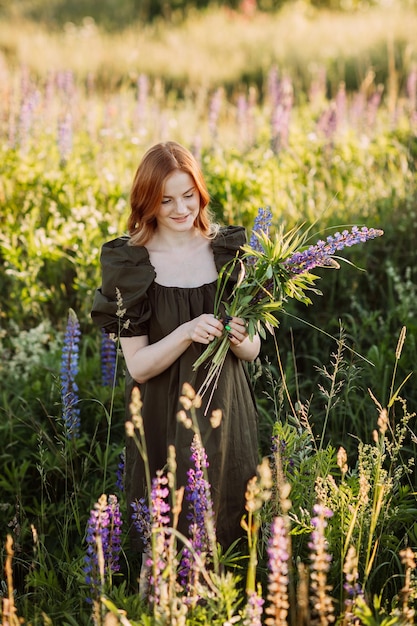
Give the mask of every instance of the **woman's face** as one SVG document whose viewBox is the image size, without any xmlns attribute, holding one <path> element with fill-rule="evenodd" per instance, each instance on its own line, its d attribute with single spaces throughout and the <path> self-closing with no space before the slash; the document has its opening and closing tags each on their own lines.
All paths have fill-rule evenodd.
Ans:
<svg viewBox="0 0 417 626">
<path fill-rule="evenodd" d="M 179 170 L 175 170 L 165 181 L 162 201 L 156 218 L 158 228 L 172 230 L 178 232 L 184 232 L 193 228 L 195 219 L 198 215 L 200 208 L 200 195 L 196 186 L 193 178 L 189 173 Z"/>
</svg>

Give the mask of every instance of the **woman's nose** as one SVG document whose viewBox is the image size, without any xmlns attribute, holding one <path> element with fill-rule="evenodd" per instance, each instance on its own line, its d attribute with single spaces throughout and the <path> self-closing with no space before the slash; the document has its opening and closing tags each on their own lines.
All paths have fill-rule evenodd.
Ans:
<svg viewBox="0 0 417 626">
<path fill-rule="evenodd" d="M 176 207 L 176 211 L 179 213 L 185 213 L 187 210 L 186 203 L 184 199 L 181 198 L 177 200 Z"/>
</svg>

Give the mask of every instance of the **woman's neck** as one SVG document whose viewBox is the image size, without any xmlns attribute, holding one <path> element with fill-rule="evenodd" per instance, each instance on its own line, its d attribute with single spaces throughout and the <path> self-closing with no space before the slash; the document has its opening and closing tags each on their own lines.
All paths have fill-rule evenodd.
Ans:
<svg viewBox="0 0 417 626">
<path fill-rule="evenodd" d="M 180 232 L 176 233 L 161 229 L 157 229 L 154 233 L 151 239 L 147 242 L 146 246 L 149 250 L 162 251 L 178 250 L 182 248 L 185 249 L 190 249 L 191 246 L 200 244 L 201 239 L 205 239 L 201 234 L 199 230 L 194 228 L 185 232 Z"/>
</svg>

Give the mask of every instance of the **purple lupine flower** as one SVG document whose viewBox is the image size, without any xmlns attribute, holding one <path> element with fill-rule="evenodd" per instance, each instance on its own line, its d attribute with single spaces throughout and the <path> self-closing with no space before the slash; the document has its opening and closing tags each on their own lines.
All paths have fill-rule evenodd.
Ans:
<svg viewBox="0 0 417 626">
<path fill-rule="evenodd" d="M 271 104 L 272 109 L 274 109 L 278 103 L 279 100 L 280 86 L 278 71 L 275 65 L 268 73 L 268 93 Z"/>
<path fill-rule="evenodd" d="M 276 458 L 279 457 L 280 463 L 286 474 L 292 474 L 294 466 L 294 459 L 289 456 L 288 449 L 288 445 L 286 440 L 280 438 L 278 435 L 273 435 L 271 441 L 271 450 L 275 465 Z"/>
<path fill-rule="evenodd" d="M 58 127 L 58 147 L 60 155 L 61 164 L 65 164 L 70 156 L 72 151 L 73 145 L 73 134 L 72 117 L 69 111 L 59 120 Z"/>
<path fill-rule="evenodd" d="M 160 605 L 166 586 L 164 579 L 164 572 L 166 568 L 168 559 L 168 548 L 169 540 L 166 530 L 170 522 L 170 506 L 168 502 L 169 491 L 168 484 L 168 478 L 160 469 L 152 481 L 150 519 L 151 525 L 151 533 L 154 537 L 152 545 L 152 555 L 146 559 L 145 564 L 150 569 L 149 586 L 151 591 L 149 597 L 150 601 L 155 605 Z"/>
<path fill-rule="evenodd" d="M 332 597 L 330 596 L 331 586 L 327 584 L 327 576 L 332 558 L 327 551 L 328 545 L 325 536 L 325 530 L 327 526 L 327 521 L 333 514 L 331 510 L 321 504 L 315 504 L 313 508 L 314 516 L 311 520 L 313 528 L 308 545 L 310 552 L 310 568 L 311 572 L 310 577 L 311 582 L 310 586 L 311 590 L 310 595 L 314 613 L 314 616 L 319 616 L 321 623 L 331 623 L 335 621 Z"/>
<path fill-rule="evenodd" d="M 155 527 L 167 526 L 170 521 L 169 512 L 170 514 L 170 506 L 167 501 L 169 495 L 168 480 L 166 476 L 160 471 L 158 471 L 156 476 L 152 482 L 151 502 L 152 502 L 151 508 L 152 526 Z"/>
<path fill-rule="evenodd" d="M 192 527 L 197 530 L 193 534 L 193 546 L 198 551 L 210 552 L 211 546 L 209 531 L 214 517 L 210 485 L 205 477 L 209 464 L 205 450 L 198 435 L 195 433 L 191 446 L 191 459 L 195 466 L 188 470 L 188 479 L 186 487 L 186 499 L 189 503 L 189 512 L 186 516 L 191 523 L 190 528 Z"/>
<path fill-rule="evenodd" d="M 244 145 L 244 138 L 245 134 L 244 131 L 246 126 L 248 106 L 246 98 L 244 94 L 241 94 L 238 96 L 236 113 L 237 117 L 237 123 L 242 142 Z"/>
<path fill-rule="evenodd" d="M 70 308 L 64 340 L 64 344 L 62 352 L 61 367 L 61 388 L 62 410 L 62 416 L 66 432 L 69 439 L 75 438 L 79 436 L 80 421 L 80 414 L 78 392 L 78 386 L 76 382 L 76 377 L 78 373 L 79 341 L 81 335 L 79 321 L 74 311 Z"/>
<path fill-rule="evenodd" d="M 16 134 L 17 130 L 15 116 L 12 110 L 10 110 L 8 118 L 8 144 L 10 148 L 14 149 L 16 146 L 16 141 L 17 139 Z"/>
<path fill-rule="evenodd" d="M 40 93 L 37 89 L 25 95 L 21 103 L 19 115 L 18 135 L 19 139 L 19 143 L 22 150 L 26 149 L 28 144 L 30 132 L 33 124 L 34 114 L 40 100 Z"/>
<path fill-rule="evenodd" d="M 30 73 L 29 68 L 26 64 L 21 67 L 20 74 L 20 91 L 22 95 L 22 97 L 26 97 L 29 93 L 31 85 Z"/>
<path fill-rule="evenodd" d="M 343 586 L 345 593 L 345 620 L 352 620 L 348 623 L 354 623 L 354 618 L 353 609 L 356 603 L 356 599 L 364 595 L 361 585 L 359 584 L 358 559 L 354 546 L 350 546 L 346 556 L 343 568 L 343 571 L 345 575 L 345 582 Z"/>
<path fill-rule="evenodd" d="M 349 231 L 345 230 L 341 233 L 335 233 L 335 235 L 327 237 L 326 241 L 320 241 L 301 252 L 296 252 L 288 259 L 283 264 L 286 270 L 292 275 L 301 274 L 309 271 L 315 267 L 320 266 L 337 266 L 331 257 L 336 252 L 356 244 L 364 242 L 382 235 L 383 231 L 378 229 L 363 227 L 360 229 L 355 226 Z"/>
<path fill-rule="evenodd" d="M 255 219 L 249 242 L 250 247 L 257 252 L 262 252 L 262 247 L 258 238 L 257 234 L 263 233 L 268 237 L 272 219 L 272 213 L 269 207 L 264 208 L 260 207 L 258 211 L 257 215 Z M 250 265 L 254 265 L 256 262 L 256 256 L 251 256 L 247 258 L 247 263 Z"/>
<path fill-rule="evenodd" d="M 196 554 L 200 556 L 210 555 L 212 551 L 212 536 L 215 532 L 214 527 L 214 515 L 210 489 L 210 485 L 204 475 L 209 465 L 206 453 L 199 436 L 195 433 L 191 446 L 193 467 L 188 470 L 188 478 L 185 490 L 185 497 L 189 504 L 189 511 L 186 518 L 190 521 L 189 528 L 190 541 Z M 198 578 L 199 570 L 190 550 L 186 546 L 183 551 L 180 569 L 180 578 L 187 593 L 192 593 Z"/>
<path fill-rule="evenodd" d="M 141 131 L 145 128 L 146 108 L 147 101 L 148 97 L 149 87 L 149 82 L 148 77 L 144 74 L 140 74 L 137 80 L 137 91 L 136 114 L 137 126 L 139 131 Z"/>
<path fill-rule="evenodd" d="M 250 247 L 259 252 L 261 252 L 262 248 L 257 237 L 256 233 L 263 233 L 268 236 L 272 220 L 272 213 L 269 207 L 264 208 L 260 207 L 256 216 L 253 227 L 249 243 Z"/>
<path fill-rule="evenodd" d="M 101 370 L 102 376 L 101 380 L 103 386 L 108 386 L 112 387 L 114 385 L 115 379 L 117 356 L 117 351 L 115 342 L 111 336 L 102 328 L 101 341 Z"/>
<path fill-rule="evenodd" d="M 289 556 L 289 540 L 285 523 L 284 518 L 280 516 L 274 518 L 271 527 L 271 535 L 268 544 L 267 552 L 269 557 L 268 562 L 269 573 L 268 578 L 268 593 L 267 597 L 269 604 L 264 611 L 269 617 L 265 621 L 266 626 L 270 625 L 283 626 L 287 624 L 287 618 L 289 606 L 288 586 L 289 582 L 289 570 L 288 566 Z"/>
<path fill-rule="evenodd" d="M 244 610 L 242 618 L 242 626 L 262 626 L 262 620 L 264 600 L 261 595 L 254 591 L 248 593 L 247 603 Z"/>
<path fill-rule="evenodd" d="M 125 449 L 123 449 L 119 456 L 119 461 L 118 466 L 116 472 L 116 482 L 115 486 L 121 491 L 123 492 L 124 490 L 124 484 L 125 462 Z"/>
<path fill-rule="evenodd" d="M 236 107 L 237 109 L 236 114 L 236 118 L 242 149 L 246 146 L 250 146 L 253 144 L 254 128 L 254 108 L 256 104 L 256 97 L 254 89 L 250 89 L 247 97 L 243 94 L 239 95 Z"/>
<path fill-rule="evenodd" d="M 366 116 L 368 125 L 370 129 L 373 129 L 376 123 L 377 113 L 382 100 L 383 86 L 379 85 L 370 98 L 368 102 L 367 109 L 367 114 Z"/>
<path fill-rule="evenodd" d="M 74 94 L 75 90 L 74 73 L 70 70 L 65 70 L 57 73 L 56 81 L 58 89 L 62 92 L 67 102 L 71 100 Z"/>
<path fill-rule="evenodd" d="M 208 124 L 210 133 L 213 138 L 217 138 L 218 128 L 218 120 L 220 113 L 222 98 L 222 92 L 220 88 L 216 90 L 216 91 L 211 99 L 210 104 L 208 118 Z"/>
<path fill-rule="evenodd" d="M 273 109 L 271 121 L 272 133 L 272 147 L 275 152 L 277 152 L 283 147 L 287 147 L 289 138 L 289 131 L 290 119 L 293 102 L 293 87 L 289 77 L 284 77 L 280 83 L 278 93 L 277 95 L 278 99 Z"/>
<path fill-rule="evenodd" d="M 410 104 L 410 111 L 415 112 L 417 108 L 417 69 L 414 67 L 408 75 L 406 85 L 406 91 Z"/>
<path fill-rule="evenodd" d="M 144 551 L 149 553 L 151 546 L 150 547 L 151 529 L 151 520 L 150 511 L 145 499 L 141 498 L 142 499 L 132 502 L 130 506 L 132 510 L 131 518 L 144 546 Z"/>
<path fill-rule="evenodd" d="M 197 162 L 201 165 L 202 159 L 202 140 L 200 135 L 196 134 L 192 143 L 191 150 L 192 153 Z"/>
<path fill-rule="evenodd" d="M 117 498 L 114 494 L 107 497 L 104 493 L 91 511 L 86 534 L 87 550 L 84 569 L 86 582 L 89 586 L 93 596 L 96 597 L 100 595 L 106 582 L 111 582 L 112 575 L 120 570 L 119 559 L 121 548 L 121 532 L 122 522 Z"/>
<path fill-rule="evenodd" d="M 55 91 L 55 80 L 54 73 L 50 70 L 47 74 L 44 90 L 44 110 L 48 115 L 51 109 Z"/>
<path fill-rule="evenodd" d="M 346 120 L 347 101 L 346 90 L 346 86 L 343 81 L 339 86 L 335 99 L 336 115 L 337 125 L 339 125 Z"/>
<path fill-rule="evenodd" d="M 333 102 L 322 114 L 319 119 L 317 125 L 319 131 L 324 135 L 327 140 L 331 141 L 336 133 L 338 124 L 338 114 L 336 106 Z"/>
</svg>

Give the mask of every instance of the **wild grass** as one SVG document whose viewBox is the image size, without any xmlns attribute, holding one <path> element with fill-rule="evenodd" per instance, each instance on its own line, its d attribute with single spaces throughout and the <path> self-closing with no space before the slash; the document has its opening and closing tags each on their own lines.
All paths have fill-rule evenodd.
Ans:
<svg viewBox="0 0 417 626">
<path fill-rule="evenodd" d="M 307 91 L 313 75 L 319 77 L 322 67 L 326 67 L 329 92 L 334 96 L 341 81 L 345 82 L 349 90 L 357 89 L 367 77 L 370 69 L 375 72 L 377 84 L 386 84 L 389 73 L 394 81 L 389 88 L 394 91 L 403 88 L 407 76 L 417 59 L 414 33 L 417 28 L 417 16 L 412 7 L 399 3 L 348 13 L 317 11 L 306 3 L 290 3 L 276 14 L 256 13 L 252 18 L 224 9 L 211 10 L 191 14 L 183 23 L 147 25 L 135 24 L 123 31 L 110 34 L 101 30 L 87 17 L 82 25 L 67 24 L 62 31 L 31 22 L 0 23 L 0 45 L 5 63 L 2 68 L 25 66 L 42 79 L 50 72 L 66 69 L 74 72 L 80 80 L 86 82 L 91 74 L 105 91 L 134 83 L 140 74 L 162 81 L 166 87 L 185 95 L 189 92 L 225 86 L 231 91 L 250 84 L 262 89 L 272 66 L 276 65 L 282 74 L 290 75 L 297 88 L 297 95 Z"/>
</svg>

